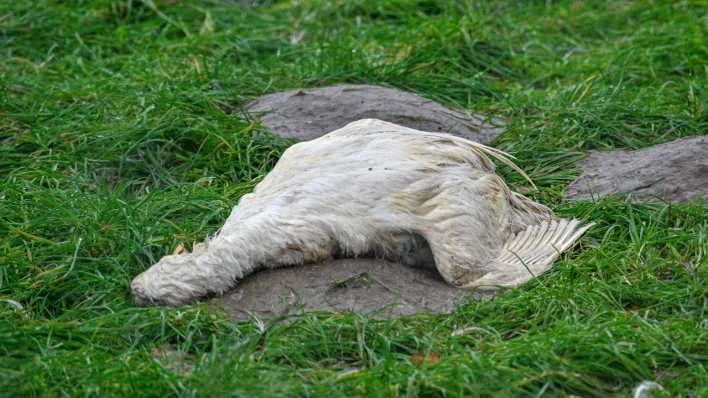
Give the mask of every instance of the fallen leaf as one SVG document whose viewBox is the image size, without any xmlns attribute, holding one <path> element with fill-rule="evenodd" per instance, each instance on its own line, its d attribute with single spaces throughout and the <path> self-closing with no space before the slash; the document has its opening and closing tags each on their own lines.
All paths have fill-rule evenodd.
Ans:
<svg viewBox="0 0 708 398">
<path fill-rule="evenodd" d="M 175 248 L 172 253 L 172 255 L 181 255 L 186 253 L 187 251 L 184 246 L 184 245 L 180 243 Z"/>
<path fill-rule="evenodd" d="M 439 362 L 439 357 L 437 353 L 433 352 L 428 353 L 421 351 L 411 357 L 411 362 L 414 364 L 419 366 L 423 364 L 433 365 Z"/>
</svg>

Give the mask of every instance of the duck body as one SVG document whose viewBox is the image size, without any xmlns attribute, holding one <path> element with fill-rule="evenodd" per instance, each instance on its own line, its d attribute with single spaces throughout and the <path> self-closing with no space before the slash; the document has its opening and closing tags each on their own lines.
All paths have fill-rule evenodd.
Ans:
<svg viewBox="0 0 708 398">
<path fill-rule="evenodd" d="M 221 293 L 235 286 L 239 280 L 258 270 L 319 262 L 332 257 L 380 256 L 414 266 L 434 266 L 448 283 L 461 288 L 486 290 L 517 286 L 547 270 L 560 253 L 568 248 L 590 225 L 582 226 L 578 221 L 557 219 L 548 208 L 510 190 L 495 171 L 489 155 L 509 162 L 500 151 L 451 135 L 423 132 L 374 119 L 363 119 L 314 140 L 295 144 L 286 151 L 273 169 L 250 193 L 243 196 L 215 237 L 196 247 L 193 253 L 165 257 L 133 281 L 132 290 L 138 304 L 183 305 L 211 293 Z"/>
</svg>

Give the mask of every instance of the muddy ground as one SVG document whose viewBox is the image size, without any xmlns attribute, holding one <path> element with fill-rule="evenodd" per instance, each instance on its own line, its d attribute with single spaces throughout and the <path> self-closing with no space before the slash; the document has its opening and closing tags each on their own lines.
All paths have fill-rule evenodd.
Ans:
<svg viewBox="0 0 708 398">
<path fill-rule="evenodd" d="M 223 307 L 234 320 L 246 320 L 253 314 L 262 320 L 285 314 L 296 315 L 303 311 L 353 311 L 380 319 L 418 313 L 450 313 L 471 294 L 448 285 L 435 270 L 414 268 L 378 259 L 339 259 L 320 264 L 306 265 L 259 272 L 240 282 L 239 286 L 216 300 L 215 304 Z"/>
</svg>

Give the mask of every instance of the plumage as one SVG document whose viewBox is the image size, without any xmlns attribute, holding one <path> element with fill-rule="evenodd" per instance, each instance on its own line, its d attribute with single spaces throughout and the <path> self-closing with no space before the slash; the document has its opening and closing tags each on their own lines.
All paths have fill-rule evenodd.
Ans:
<svg viewBox="0 0 708 398">
<path fill-rule="evenodd" d="M 517 286 L 546 271 L 560 254 L 574 243 L 590 225 L 581 226 L 577 220 L 558 219 L 548 208 L 510 190 L 496 173 L 490 157 L 499 159 L 523 174 L 501 151 L 447 134 L 423 132 L 374 119 L 364 119 L 349 124 L 318 139 L 292 145 L 252 193 L 243 196 L 216 236 L 195 247 L 193 253 L 167 256 L 133 280 L 132 289 L 137 302 L 143 304 L 178 305 L 188 303 L 211 293 L 221 293 L 235 286 L 239 280 L 260 269 L 299 265 L 323 261 L 334 256 L 380 256 L 412 265 L 434 266 L 448 283 L 466 289 L 492 289 Z"/>
</svg>

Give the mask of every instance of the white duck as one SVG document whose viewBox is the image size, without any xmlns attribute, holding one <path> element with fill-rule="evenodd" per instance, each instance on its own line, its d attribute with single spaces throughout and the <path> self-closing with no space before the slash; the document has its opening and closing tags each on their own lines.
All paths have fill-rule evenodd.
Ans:
<svg viewBox="0 0 708 398">
<path fill-rule="evenodd" d="M 581 226 L 577 220 L 557 219 L 548 208 L 510 190 L 496 173 L 489 156 L 499 159 L 526 176 L 498 150 L 447 134 L 424 132 L 373 119 L 364 119 L 349 124 L 320 138 L 291 146 L 253 192 L 242 197 L 216 236 L 196 246 L 193 253 L 166 256 L 132 281 L 132 290 L 138 304 L 182 305 L 212 293 L 221 293 L 234 287 L 237 281 L 258 270 L 319 262 L 335 256 L 359 256 L 376 255 L 410 264 L 433 264 L 448 283 L 464 289 L 493 289 L 517 286 L 546 271 L 560 254 L 571 246 L 591 225 Z"/>
</svg>

